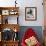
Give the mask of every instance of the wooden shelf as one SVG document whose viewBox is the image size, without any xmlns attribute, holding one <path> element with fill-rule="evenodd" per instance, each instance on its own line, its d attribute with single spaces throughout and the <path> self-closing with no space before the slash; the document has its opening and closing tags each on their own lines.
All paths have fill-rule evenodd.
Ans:
<svg viewBox="0 0 46 46">
<path fill-rule="evenodd" d="M 14 25 L 16 24 L 0 24 L 1 31 L 6 28 L 9 28 L 13 30 L 13 32 L 15 28 L 17 31 L 18 32 L 20 28 L 19 24 Z"/>
<path fill-rule="evenodd" d="M 6 43 L 11 42 L 9 43 L 15 42 L 19 42 L 19 40 L 14 41 L 10 40 L 11 41 L 2 41 Z"/>
<path fill-rule="evenodd" d="M 6 46 L 18 46 L 18 43 L 20 42 L 16 41 L 6 41 L 4 42 L 5 41 L 1 42 L 1 45 Z"/>
<path fill-rule="evenodd" d="M 18 16 L 19 16 L 19 7 L 0 7 L 0 21 L 1 21 L 1 24 L 0 23 L 1 41 L 0 41 L 0 46 L 18 46 L 18 42 L 20 41 L 17 39 L 17 42 L 15 38 L 15 41 L 12 40 L 16 37 L 14 36 L 13 39 L 11 39 L 8 41 L 3 39 L 4 37 L 2 37 L 2 35 L 5 35 L 3 34 L 4 32 L 3 31 L 4 29 L 12 29 L 10 31 L 14 31 L 14 33 L 12 35 L 9 35 L 12 36 L 14 34 L 15 35 L 15 33 L 18 33 L 19 32 L 20 27 L 18 23 Z M 7 17 L 12 16 L 16 17 L 17 16 L 17 24 L 8 24 L 8 20 Z M 17 34 L 16 34 L 16 36 L 18 38 Z M 6 19 L 5 18 L 6 18 Z M 15 20 L 16 20 L 16 19 Z M 7 34 L 8 35 L 8 34 Z M 12 38 L 12 37 L 11 37 Z"/>
<path fill-rule="evenodd" d="M 19 15 L 19 7 L 0 7 L 0 14 L 2 14 L 2 10 L 3 11 L 7 10 L 5 11 L 9 13 L 9 14 L 6 15 L 10 15 Z M 16 14 L 14 13 L 15 14 L 10 14 L 10 11 L 11 12 L 18 12 Z M 3 14 L 5 15 L 7 14 Z"/>
<path fill-rule="evenodd" d="M 20 7 L 0 7 L 1 10 L 5 9 L 3 10 L 8 9 L 18 9 Z"/>
</svg>

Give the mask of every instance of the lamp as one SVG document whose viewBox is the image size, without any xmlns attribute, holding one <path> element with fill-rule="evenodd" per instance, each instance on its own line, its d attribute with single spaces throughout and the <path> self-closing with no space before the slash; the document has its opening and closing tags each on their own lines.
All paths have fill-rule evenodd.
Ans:
<svg viewBox="0 0 46 46">
<path fill-rule="evenodd" d="M 18 0 L 15 0 L 15 8 L 17 3 L 16 1 Z"/>
</svg>

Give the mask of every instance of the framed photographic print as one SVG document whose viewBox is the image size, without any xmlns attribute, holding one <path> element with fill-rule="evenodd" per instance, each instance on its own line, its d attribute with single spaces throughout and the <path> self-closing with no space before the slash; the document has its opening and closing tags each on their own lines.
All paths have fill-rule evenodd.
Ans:
<svg viewBox="0 0 46 46">
<path fill-rule="evenodd" d="M 2 15 L 9 15 L 9 10 L 2 10 Z"/>
<path fill-rule="evenodd" d="M 9 14 L 12 15 L 14 15 L 14 10 L 10 10 Z"/>
<path fill-rule="evenodd" d="M 17 11 L 13 9 L 14 10 L 10 10 L 9 14 L 12 15 L 16 15 L 18 12 Z"/>
<path fill-rule="evenodd" d="M 29 21 L 33 21 L 37 20 L 37 8 L 35 7 L 26 7 L 25 10 L 25 20 Z"/>
</svg>

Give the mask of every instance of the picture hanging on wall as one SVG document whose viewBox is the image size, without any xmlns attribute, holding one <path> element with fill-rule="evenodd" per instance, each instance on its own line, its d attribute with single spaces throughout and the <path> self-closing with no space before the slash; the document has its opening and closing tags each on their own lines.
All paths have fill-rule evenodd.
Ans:
<svg viewBox="0 0 46 46">
<path fill-rule="evenodd" d="M 33 21 L 37 20 L 37 8 L 35 7 L 26 7 L 25 10 L 25 20 L 29 21 Z"/>
</svg>

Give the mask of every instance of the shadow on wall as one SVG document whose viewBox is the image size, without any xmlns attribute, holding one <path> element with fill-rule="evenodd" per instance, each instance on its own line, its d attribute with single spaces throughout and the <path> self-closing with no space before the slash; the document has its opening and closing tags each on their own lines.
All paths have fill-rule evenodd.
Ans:
<svg viewBox="0 0 46 46">
<path fill-rule="evenodd" d="M 19 37 L 20 43 L 22 39 L 25 32 L 28 28 L 32 28 L 36 33 L 40 42 L 43 43 L 43 31 L 41 26 L 21 26 L 20 28 Z"/>
</svg>

